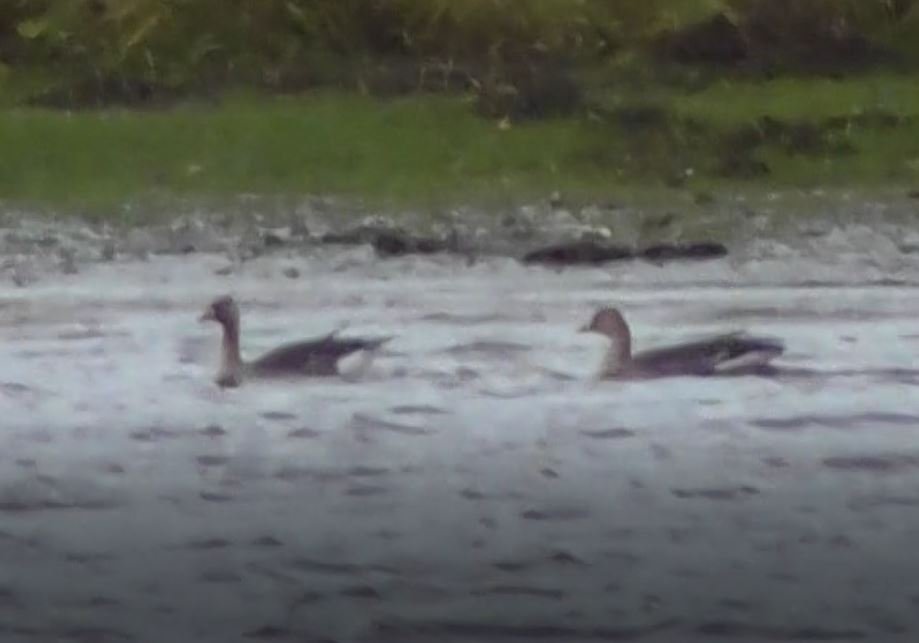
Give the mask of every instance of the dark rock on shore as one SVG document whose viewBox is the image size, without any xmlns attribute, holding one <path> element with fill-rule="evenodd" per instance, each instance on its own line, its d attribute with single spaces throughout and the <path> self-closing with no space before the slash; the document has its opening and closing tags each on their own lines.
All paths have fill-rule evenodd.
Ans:
<svg viewBox="0 0 919 643">
<path fill-rule="evenodd" d="M 639 258 L 659 263 L 668 261 L 689 260 L 703 260 L 720 258 L 729 254 L 726 245 L 716 242 L 678 243 L 664 243 L 652 245 L 636 251 L 626 246 L 606 243 L 594 240 L 579 240 L 570 242 L 557 243 L 539 248 L 528 253 L 521 259 L 523 263 L 559 266 L 594 265 Z"/>
<path fill-rule="evenodd" d="M 679 260 L 703 260 L 720 258 L 729 254 L 726 246 L 717 242 L 698 242 L 696 243 L 672 243 L 656 244 L 645 248 L 638 253 L 641 258 L 656 262 Z"/>
<path fill-rule="evenodd" d="M 266 231 L 262 233 L 261 238 L 262 245 L 267 249 L 276 249 L 284 246 L 287 242 L 281 235 L 273 231 Z"/>
<path fill-rule="evenodd" d="M 365 244 L 371 245 L 380 257 L 393 257 L 411 254 L 433 254 L 457 251 L 457 240 L 452 237 L 442 238 L 427 236 L 417 236 L 400 229 L 380 226 L 371 226 L 364 225 L 338 232 L 325 234 L 320 239 L 321 243 L 328 244 L 356 245 Z"/>
<path fill-rule="evenodd" d="M 395 233 L 391 231 L 387 233 L 381 233 L 375 236 L 371 243 L 378 256 L 402 256 L 408 254 L 431 254 L 448 252 L 452 249 L 446 240 L 429 237 L 416 237 L 400 231 Z"/>
<path fill-rule="evenodd" d="M 522 262 L 526 264 L 536 264 L 562 266 L 573 265 L 595 265 L 634 258 L 634 251 L 625 246 L 605 243 L 591 240 L 579 240 L 548 245 L 529 252 L 523 256 Z"/>
</svg>

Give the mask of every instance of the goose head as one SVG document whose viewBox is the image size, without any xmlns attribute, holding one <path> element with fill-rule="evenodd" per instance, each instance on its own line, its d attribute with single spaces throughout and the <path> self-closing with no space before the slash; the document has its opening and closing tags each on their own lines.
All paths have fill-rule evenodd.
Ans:
<svg viewBox="0 0 919 643">
<path fill-rule="evenodd" d="M 233 298 L 227 295 L 214 299 L 199 318 L 201 322 L 213 321 L 221 325 L 223 332 L 220 366 L 216 380 L 217 384 L 222 387 L 234 387 L 240 384 L 242 376 L 243 364 L 240 356 L 239 339 L 239 309 Z"/>
<path fill-rule="evenodd" d="M 596 312 L 588 323 L 581 328 L 579 332 L 600 334 L 610 340 L 611 346 L 603 369 L 609 373 L 619 372 L 631 359 L 631 336 L 629 328 L 622 314 L 618 309 L 611 307 L 603 307 Z"/>
<path fill-rule="evenodd" d="M 202 322 L 210 321 L 217 322 L 225 328 L 237 327 L 239 323 L 239 309 L 234 299 L 230 295 L 226 295 L 217 298 L 212 301 L 198 320 Z"/>
<path fill-rule="evenodd" d="M 588 323 L 581 328 L 581 332 L 589 332 L 601 334 L 613 340 L 620 340 L 630 337 L 630 332 L 628 326 L 623 316 L 618 309 L 610 307 L 605 307 L 596 312 Z"/>
</svg>

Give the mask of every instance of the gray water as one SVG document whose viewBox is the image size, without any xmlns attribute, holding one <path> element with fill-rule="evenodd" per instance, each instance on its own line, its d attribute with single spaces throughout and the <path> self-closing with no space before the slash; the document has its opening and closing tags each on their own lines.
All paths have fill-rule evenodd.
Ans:
<svg viewBox="0 0 919 643">
<path fill-rule="evenodd" d="M 493 257 L 473 264 L 447 257 L 377 260 L 366 248 L 264 257 L 222 275 L 225 258 L 204 254 L 99 264 L 27 286 L 0 285 L 0 640 L 7 641 L 560 641 L 914 641 L 919 603 L 919 370 L 919 256 L 895 252 L 887 239 L 864 240 L 859 230 L 838 232 L 807 250 L 765 242 L 722 261 L 662 266 L 639 263 L 555 272 Z M 615 383 L 593 379 L 604 349 L 602 338 L 575 333 L 597 305 L 621 306 L 640 348 L 740 328 L 785 339 L 781 376 Z M 397 336 L 356 381 L 255 382 L 224 392 L 213 385 L 218 329 L 195 322 L 207 300 L 228 291 L 242 303 L 244 352 L 252 356 L 278 342 L 330 332 Z"/>
</svg>

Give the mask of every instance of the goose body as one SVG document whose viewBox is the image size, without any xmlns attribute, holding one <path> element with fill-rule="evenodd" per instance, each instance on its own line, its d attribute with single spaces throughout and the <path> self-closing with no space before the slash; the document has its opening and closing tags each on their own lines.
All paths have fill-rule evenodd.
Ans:
<svg viewBox="0 0 919 643">
<path fill-rule="evenodd" d="M 257 378 L 306 376 L 323 377 L 339 375 L 340 360 L 362 351 L 373 352 L 391 338 L 338 338 L 336 331 L 320 338 L 288 343 L 278 347 L 249 362 L 243 360 L 240 353 L 240 319 L 238 306 L 231 297 L 225 296 L 214 300 L 200 317 L 201 321 L 213 321 L 221 325 L 223 334 L 222 339 L 220 365 L 215 382 L 222 387 L 235 387 L 240 385 L 244 379 Z"/>
<path fill-rule="evenodd" d="M 783 353 L 785 347 L 781 341 L 773 338 L 751 336 L 745 333 L 732 333 L 632 354 L 631 347 L 631 333 L 621 313 L 613 308 L 604 308 L 597 312 L 589 324 L 582 328 L 582 332 L 595 332 L 610 338 L 611 344 L 604 360 L 600 376 L 605 378 L 633 379 L 676 376 L 714 376 L 760 374 L 767 374 L 774 370 L 769 362 Z"/>
</svg>

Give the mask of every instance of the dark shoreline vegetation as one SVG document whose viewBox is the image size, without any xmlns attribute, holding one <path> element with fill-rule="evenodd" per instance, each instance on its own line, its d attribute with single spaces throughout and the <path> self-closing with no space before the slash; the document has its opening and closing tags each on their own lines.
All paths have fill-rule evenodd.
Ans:
<svg viewBox="0 0 919 643">
<path fill-rule="evenodd" d="M 703 205 L 725 193 L 856 189 L 871 192 L 895 187 L 905 194 L 919 183 L 919 3 L 908 0 L 650 0 L 640 3 L 614 3 L 603 0 L 542 0 L 533 4 L 490 0 L 237 0 L 230 11 L 223 0 L 13 0 L 0 10 L 0 198 L 8 203 L 104 218 L 123 216 L 125 203 L 173 206 L 176 200 L 230 198 L 239 195 L 339 195 L 386 207 L 434 209 L 460 204 L 513 205 L 560 195 L 569 200 L 598 202 L 659 199 Z"/>
</svg>

